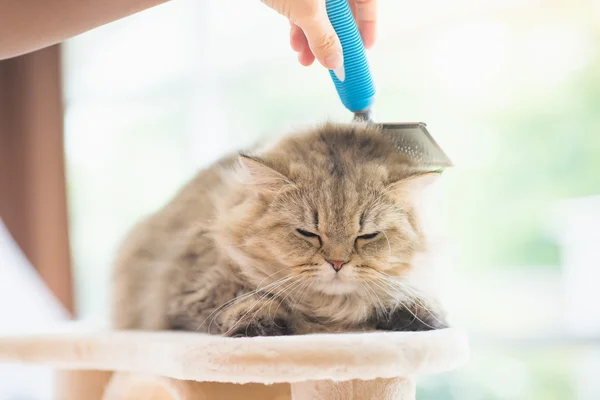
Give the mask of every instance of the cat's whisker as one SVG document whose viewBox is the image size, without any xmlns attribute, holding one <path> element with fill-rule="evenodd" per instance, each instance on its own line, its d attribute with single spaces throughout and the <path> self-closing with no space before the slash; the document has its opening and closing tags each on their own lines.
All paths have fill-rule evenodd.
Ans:
<svg viewBox="0 0 600 400">
<path fill-rule="evenodd" d="M 404 283 L 398 281 L 392 277 L 380 271 L 376 271 L 381 274 L 393 279 L 381 279 L 380 281 L 389 285 L 397 285 L 396 287 L 400 289 L 403 293 L 409 296 L 408 300 L 412 303 L 416 305 L 428 313 L 434 319 L 442 325 L 446 325 L 446 323 L 438 318 L 438 316 L 431 309 L 423 300 L 427 296 L 422 293 L 415 288 L 411 286 Z"/>
<path fill-rule="evenodd" d="M 223 304 L 217 308 L 206 317 L 196 330 L 197 332 L 206 321 L 214 315 L 213 319 L 211 320 L 211 324 L 218 315 L 213 314 L 218 313 L 225 311 L 239 302 L 243 301 L 248 298 L 256 294 L 261 291 L 269 288 L 272 286 L 276 286 L 279 284 L 287 282 L 287 278 L 283 278 L 264 287 L 249 292 L 241 296 L 232 299 Z M 208 329 L 209 333 L 211 325 L 209 325 Z M 291 279 L 291 277 L 288 278 Z"/>
<path fill-rule="evenodd" d="M 274 288 L 280 290 L 274 294 L 270 293 L 266 293 L 258 299 L 251 305 L 246 313 L 238 319 L 238 321 L 233 327 L 228 330 L 228 332 L 232 330 L 242 322 L 246 320 L 246 316 L 252 311 L 252 319 L 254 319 L 258 313 L 259 313 L 269 304 L 269 312 L 272 305 L 274 301 L 279 300 L 278 298 L 279 294 L 291 290 L 296 286 L 298 282 L 292 282 L 286 285 L 280 285 L 284 287 Z M 265 301 L 265 298 L 270 295 L 274 296 Z M 258 309 L 254 310 L 257 304 L 261 304 Z M 280 300 L 277 304 L 281 304 Z M 273 323 L 274 321 L 274 317 L 272 317 Z"/>
<path fill-rule="evenodd" d="M 268 292 L 263 294 L 257 299 L 254 302 L 246 311 L 242 316 L 237 319 L 236 323 L 231 326 L 223 335 L 227 335 L 243 322 L 245 321 L 245 317 L 251 312 L 253 312 L 254 308 L 257 305 L 263 303 L 263 305 L 257 310 L 252 314 L 255 315 L 266 304 L 262 301 L 271 294 L 271 291 Z M 270 290 L 274 290 L 280 289 L 281 290 L 285 290 L 287 286 L 294 285 L 294 281 L 290 284 L 287 283 L 293 279 L 293 277 L 289 277 L 286 281 L 281 283 L 277 286 Z M 269 300 L 274 300 L 273 298 Z M 283 286 L 283 289 L 280 288 Z"/>
<path fill-rule="evenodd" d="M 397 257 L 393 255 L 390 257 L 388 251 L 388 256 L 386 261 L 385 259 L 385 264 L 389 267 L 395 267 L 399 266 L 403 264 L 410 264 L 410 259 L 408 258 Z M 368 261 L 379 263 L 384 263 L 384 261 L 379 257 L 373 257 L 363 256 L 362 258 L 362 262 L 370 262 Z"/>
<path fill-rule="evenodd" d="M 394 285 L 389 283 L 386 279 L 376 279 L 376 282 L 383 284 L 387 288 L 388 294 L 396 300 L 396 302 L 408 303 L 412 303 L 412 296 L 408 293 L 406 293 L 405 289 Z"/>
<path fill-rule="evenodd" d="M 310 284 L 310 280 L 305 277 L 303 277 L 299 276 L 299 282 L 301 283 L 295 290 L 297 289 L 299 291 L 304 288 L 307 284 Z M 282 302 L 285 302 L 289 297 L 290 302 L 294 302 L 294 297 L 296 297 L 293 292 L 289 292 L 283 297 Z"/>
<path fill-rule="evenodd" d="M 427 323 L 420 318 L 418 316 L 415 312 L 408 307 L 404 307 L 404 311 L 405 310 L 414 317 L 414 318 L 409 325 L 413 323 L 415 320 L 420 322 L 424 325 L 432 329 L 435 329 L 435 327 Z"/>
<path fill-rule="evenodd" d="M 404 290 L 409 292 L 416 297 L 426 297 L 424 294 L 414 287 L 403 282 L 397 279 L 397 277 L 392 276 L 382 271 L 376 271 L 375 272 L 386 277 L 385 281 L 389 283 L 397 286 Z"/>
<path fill-rule="evenodd" d="M 306 296 L 309 292 L 310 291 L 310 287 L 312 283 L 310 279 L 306 279 L 306 284 L 304 288 L 304 290 L 298 302 L 297 303 L 301 305 L 303 303 Z"/>
<path fill-rule="evenodd" d="M 364 289 L 366 293 L 369 297 L 370 298 L 374 308 L 377 316 L 379 316 L 381 311 L 382 313 L 384 309 L 384 308 L 379 298 L 377 298 L 377 300 L 373 297 L 372 293 L 376 295 L 369 287 L 362 282 L 358 281 Z M 378 306 L 378 302 L 381 307 L 379 309 Z"/>
<path fill-rule="evenodd" d="M 304 283 L 301 279 L 297 279 L 299 280 L 293 285 L 291 285 L 283 290 L 287 292 L 288 292 L 284 298 L 279 301 L 274 313 L 273 314 L 273 319 L 276 314 L 278 310 L 281 305 L 292 292 L 293 291 Z M 284 293 L 281 291 L 275 296 L 278 297 L 280 293 Z M 269 306 L 269 315 L 270 313 L 271 308 Z"/>
<path fill-rule="evenodd" d="M 224 247 L 233 249 L 242 248 L 246 248 L 251 246 L 251 244 L 247 243 L 241 243 L 243 244 L 233 245 L 226 245 L 222 247 Z M 215 248 L 217 248 L 216 244 L 214 247 Z"/>
<path fill-rule="evenodd" d="M 295 287 L 288 292 L 281 301 L 280 304 L 285 302 L 288 298 L 293 299 L 293 295 L 294 291 L 298 290 L 299 291 L 304 287 L 307 282 L 309 283 L 311 282 L 307 279 L 299 279 L 300 284 Z M 276 315 L 277 310 L 276 308 L 275 313 Z"/>
<path fill-rule="evenodd" d="M 420 297 L 416 290 L 409 286 L 398 281 L 389 275 L 384 275 L 386 277 L 376 276 L 376 280 L 383 283 L 389 288 L 405 296 L 404 302 L 412 302 L 414 299 Z"/>
<path fill-rule="evenodd" d="M 419 306 L 425 311 L 436 321 L 441 325 L 439 326 L 448 327 L 447 323 L 439 318 L 431 309 L 424 304 L 420 303 Z M 436 329 L 433 327 L 432 327 L 432 328 Z"/>
<path fill-rule="evenodd" d="M 370 268 L 368 269 L 358 269 L 359 273 L 363 275 L 363 279 L 376 286 L 397 302 L 409 300 L 412 296 L 409 290 L 405 290 L 409 287 L 400 284 L 392 277 L 386 274 L 385 275 L 374 269 Z M 384 285 L 383 288 L 380 283 Z"/>
<path fill-rule="evenodd" d="M 311 279 L 311 273 L 318 269 L 315 268 L 306 268 L 298 272 L 299 277 L 304 274 L 304 275 L 309 275 L 300 280 L 305 285 L 300 285 L 292 290 L 283 298 L 278 306 L 287 299 L 288 296 L 292 295 L 291 299 L 293 300 L 293 291 L 298 290 L 299 294 L 302 293 L 300 301 L 295 301 L 296 305 L 303 303 L 304 298 L 309 291 L 310 287 L 312 283 Z M 312 267 L 315 264 L 305 264 Z M 273 314 L 273 318 L 277 311 L 277 308 Z M 269 310 L 269 314 L 271 310 L 270 305 Z M 297 296 L 298 298 L 301 296 Z"/>
<path fill-rule="evenodd" d="M 225 303 L 225 307 L 221 306 L 216 310 L 211 313 L 211 315 L 215 314 L 214 315 L 211 320 L 208 327 L 209 334 L 213 322 L 223 313 L 240 303 L 241 303 L 252 296 L 257 294 L 259 292 L 253 291 L 237 298 L 235 298 L 231 301 Z M 211 317 L 209 316 L 207 319 Z"/>
<path fill-rule="evenodd" d="M 395 301 L 395 304 L 398 304 L 402 302 L 402 301 L 401 297 L 400 297 L 390 289 L 380 285 L 379 283 L 380 281 L 376 279 L 370 282 L 373 285 L 377 287 L 384 293 Z"/>
<path fill-rule="evenodd" d="M 435 327 L 422 320 L 412 309 L 411 311 L 411 307 L 407 307 L 404 302 L 400 301 L 398 301 L 395 306 L 396 308 L 400 306 L 403 306 L 404 311 L 405 310 L 414 317 L 413 321 L 411 323 L 417 320 L 426 326 L 432 329 L 435 329 Z M 376 283 L 374 284 L 383 290 L 386 290 Z M 442 322 L 436 317 L 435 317 L 438 322 Z M 426 309 L 429 313 L 433 315 L 428 309 Z M 394 309 L 391 309 L 390 312 L 394 312 Z"/>
<path fill-rule="evenodd" d="M 274 296 L 268 302 L 262 305 L 259 309 L 254 312 L 254 315 L 258 314 L 268 303 L 269 305 L 269 316 L 273 301 L 278 300 L 280 305 L 285 299 L 281 300 L 279 299 L 280 293 L 288 292 L 288 295 L 298 287 L 300 286 L 300 283 L 304 283 L 300 280 L 298 285 L 296 285 L 296 282 L 292 282 L 284 287 L 280 288 L 276 294 L 270 293 Z M 300 274 L 313 271 L 311 269 L 307 269 L 299 271 L 298 275 L 292 276 L 292 278 L 298 278 Z M 263 300 L 269 294 L 267 294 L 263 296 L 262 295 L 261 300 Z M 292 268 L 297 268 L 301 266 L 289 267 Z M 273 288 L 273 290 L 277 290 L 278 288 Z M 274 315 L 277 311 L 276 308 Z M 272 318 L 274 321 L 274 316 Z"/>
<path fill-rule="evenodd" d="M 268 291 L 264 293 L 259 297 L 258 301 L 264 302 L 267 297 L 271 297 L 266 301 L 271 302 L 279 300 L 279 296 L 283 293 L 289 290 L 297 284 L 297 281 L 294 279 L 298 276 L 290 276 L 289 279 L 282 283 L 282 284 L 272 288 Z M 262 308 L 262 306 L 258 309 Z M 275 293 L 273 292 L 278 291 Z"/>
<path fill-rule="evenodd" d="M 260 290 L 260 286 L 264 281 L 277 274 L 295 267 L 291 266 L 293 267 L 286 267 L 279 270 L 269 275 L 259 282 L 256 287 L 256 290 Z"/>
<path fill-rule="evenodd" d="M 380 231 L 382 232 L 385 237 L 388 244 L 388 249 L 389 253 L 388 254 L 388 262 L 391 259 L 392 255 L 392 251 L 390 241 L 385 231 L 385 230 Z"/>
<path fill-rule="evenodd" d="M 255 316 L 257 312 L 261 310 L 266 303 L 262 301 L 268 296 L 268 294 L 264 294 L 255 300 L 240 317 L 238 317 L 236 322 L 224 333 L 227 336 L 229 332 L 233 331 L 242 323 L 246 320 L 246 316 L 251 312 L 253 312 L 252 316 Z M 253 310 L 258 304 L 262 304 L 257 310 Z"/>
<path fill-rule="evenodd" d="M 417 320 L 430 328 L 435 329 L 434 327 L 424 321 L 413 311 L 409 305 L 413 305 L 413 304 L 429 314 L 433 319 L 443 326 L 446 326 L 446 323 L 442 320 L 422 301 L 420 296 L 415 296 L 414 294 L 409 297 L 401 300 L 397 299 L 396 307 L 401 306 L 408 312 Z M 413 289 L 405 285 L 405 287 L 400 290 L 401 293 L 406 294 L 406 291 Z M 391 284 L 387 279 L 381 279 L 381 278 L 376 281 L 385 284 Z M 381 289 L 385 291 L 385 289 L 375 282 L 373 283 Z M 388 292 L 389 296 L 391 294 Z"/>
</svg>

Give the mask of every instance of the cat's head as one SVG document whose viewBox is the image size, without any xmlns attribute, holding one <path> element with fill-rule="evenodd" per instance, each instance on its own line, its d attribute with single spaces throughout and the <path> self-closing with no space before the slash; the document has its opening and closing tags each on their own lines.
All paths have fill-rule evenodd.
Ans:
<svg viewBox="0 0 600 400">
<path fill-rule="evenodd" d="M 327 125 L 318 129 L 285 139 L 263 153 L 251 156 L 240 156 L 229 198 L 217 200 L 216 239 L 218 245 L 253 285 L 272 285 L 291 291 L 314 291 L 330 295 L 347 294 L 363 291 L 365 286 L 385 285 L 386 276 L 402 277 L 410 272 L 413 255 L 422 249 L 423 242 L 415 207 L 421 193 L 439 174 L 418 172 L 406 157 L 396 151 L 390 141 L 376 129 L 360 125 Z M 287 283 L 282 287 L 276 281 Z"/>
</svg>

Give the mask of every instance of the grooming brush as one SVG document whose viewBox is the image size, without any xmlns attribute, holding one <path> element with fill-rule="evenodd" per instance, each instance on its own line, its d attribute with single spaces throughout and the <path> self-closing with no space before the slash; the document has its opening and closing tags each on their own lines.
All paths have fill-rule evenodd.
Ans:
<svg viewBox="0 0 600 400">
<path fill-rule="evenodd" d="M 431 170 L 437 170 L 452 166 L 452 162 L 435 141 L 426 128 L 426 124 L 421 122 L 415 123 L 375 123 L 372 119 L 372 108 L 375 98 L 375 90 L 363 43 L 361 38 L 352 12 L 347 0 L 326 0 L 326 7 L 329 18 L 341 42 L 343 53 L 345 76 L 344 81 L 340 81 L 333 71 L 329 71 L 338 94 L 344 106 L 354 114 L 354 121 L 376 125 L 380 128 L 382 133 L 390 138 L 397 150 L 412 159 L 418 167 Z"/>
</svg>

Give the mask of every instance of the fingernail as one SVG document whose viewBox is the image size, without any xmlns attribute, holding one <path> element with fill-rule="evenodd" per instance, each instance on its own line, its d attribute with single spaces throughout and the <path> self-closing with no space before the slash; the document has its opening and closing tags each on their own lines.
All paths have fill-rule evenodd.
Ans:
<svg viewBox="0 0 600 400">
<path fill-rule="evenodd" d="M 345 78 L 345 72 L 343 62 L 338 68 L 333 70 L 336 76 L 340 82 L 344 82 Z"/>
<path fill-rule="evenodd" d="M 342 53 L 340 51 L 329 56 L 325 59 L 325 63 L 329 69 L 333 70 L 333 71 L 338 79 L 343 82 L 345 79 L 345 73 Z"/>
</svg>

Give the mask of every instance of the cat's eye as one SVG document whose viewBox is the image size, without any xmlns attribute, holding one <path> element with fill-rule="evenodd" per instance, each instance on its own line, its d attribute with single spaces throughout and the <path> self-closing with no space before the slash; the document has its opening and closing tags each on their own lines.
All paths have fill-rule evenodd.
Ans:
<svg viewBox="0 0 600 400">
<path fill-rule="evenodd" d="M 307 238 L 317 238 L 320 236 L 316 234 L 311 232 L 300 229 L 296 229 L 297 232 L 301 235 Z"/>
<path fill-rule="evenodd" d="M 375 232 L 371 233 L 358 236 L 357 239 L 368 240 L 376 238 L 379 234 L 381 232 Z"/>
</svg>

